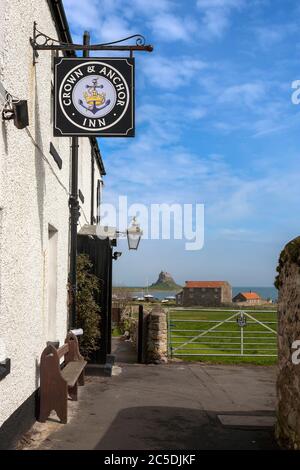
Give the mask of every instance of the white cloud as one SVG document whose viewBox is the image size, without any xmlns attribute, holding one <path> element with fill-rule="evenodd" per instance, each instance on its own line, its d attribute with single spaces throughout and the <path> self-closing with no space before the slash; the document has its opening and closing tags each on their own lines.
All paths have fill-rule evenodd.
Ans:
<svg viewBox="0 0 300 470">
<path fill-rule="evenodd" d="M 120 2 L 103 0 L 89 0 L 88 8 L 86 3 L 76 0 L 64 0 L 68 19 L 71 24 L 73 29 L 89 30 L 92 34 L 97 42 L 105 42 L 112 41 L 126 37 L 136 33 L 124 15 L 120 14 Z"/>
<path fill-rule="evenodd" d="M 288 37 L 291 34 L 295 33 L 298 29 L 298 25 L 295 23 L 290 23 L 286 24 L 271 24 L 255 27 L 253 31 L 258 41 L 260 47 L 266 50 L 278 44 Z"/>
<path fill-rule="evenodd" d="M 88 9 L 85 3 L 77 0 L 63 0 L 64 8 L 65 6 L 68 21 L 73 27 L 82 29 L 82 34 L 85 29 L 92 30 L 101 22 L 100 10 L 98 7 L 98 2 L 95 0 L 90 0 Z"/>
<path fill-rule="evenodd" d="M 101 41 L 107 42 L 117 40 L 121 38 L 125 38 L 131 36 L 137 32 L 130 26 L 128 22 L 121 17 L 112 15 L 111 17 L 107 17 L 105 21 L 103 21 L 101 28 Z"/>
<path fill-rule="evenodd" d="M 83 29 L 89 29 L 98 42 L 112 41 L 118 39 L 134 34 L 139 33 L 143 34 L 146 24 L 155 39 L 168 42 L 177 41 L 188 41 L 197 28 L 196 22 L 190 16 L 182 17 L 176 9 L 176 3 L 168 0 L 151 0 L 151 5 L 144 0 L 89 0 L 88 5 L 84 2 L 77 0 L 64 0 L 68 18 L 73 27 Z"/>
<path fill-rule="evenodd" d="M 198 73 L 207 68 L 208 64 L 201 60 L 190 57 L 179 57 L 175 60 L 162 56 L 155 55 L 154 57 L 148 57 L 144 60 L 142 69 L 149 82 L 158 87 L 172 91 L 182 86 L 187 86 L 192 79 L 197 79 Z"/>
<path fill-rule="evenodd" d="M 199 9 L 202 14 L 202 22 L 205 29 L 205 36 L 208 38 L 218 38 L 222 37 L 228 27 L 229 27 L 232 13 L 241 9 L 245 4 L 245 0 L 197 0 L 197 5 Z"/>
<path fill-rule="evenodd" d="M 197 23 L 190 18 L 183 18 L 170 13 L 166 13 L 161 15 L 154 15 L 153 17 L 149 22 L 149 26 L 153 31 L 154 35 L 159 39 L 171 41 L 180 40 L 186 41 L 190 40 L 191 36 L 197 29 Z"/>
<path fill-rule="evenodd" d="M 206 109 L 202 107 L 198 107 L 200 108 L 195 107 L 189 111 L 189 116 L 194 119 L 196 120 L 204 118 L 207 114 L 208 113 L 207 109 Z"/>
<path fill-rule="evenodd" d="M 266 94 L 266 85 L 262 82 L 256 82 L 252 83 L 247 83 L 231 86 L 225 89 L 219 97 L 219 103 L 229 103 L 233 105 L 245 105 L 251 107 L 263 98 Z"/>
</svg>

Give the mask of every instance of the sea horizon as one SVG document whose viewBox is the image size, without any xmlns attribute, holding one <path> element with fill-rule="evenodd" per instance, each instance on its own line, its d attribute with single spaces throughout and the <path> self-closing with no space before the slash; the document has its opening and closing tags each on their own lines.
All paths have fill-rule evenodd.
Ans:
<svg viewBox="0 0 300 470">
<path fill-rule="evenodd" d="M 248 292 L 250 291 L 255 292 L 261 296 L 264 300 L 271 299 L 275 302 L 278 298 L 278 293 L 277 289 L 273 286 L 261 286 L 263 287 L 255 286 L 232 286 L 232 295 L 233 297 L 240 292 Z M 149 287 L 123 286 L 113 286 L 113 288 L 117 288 L 133 290 L 135 296 L 142 296 L 148 292 L 155 292 L 155 296 L 160 300 L 168 296 L 174 296 L 181 289 L 158 289 Z"/>
</svg>

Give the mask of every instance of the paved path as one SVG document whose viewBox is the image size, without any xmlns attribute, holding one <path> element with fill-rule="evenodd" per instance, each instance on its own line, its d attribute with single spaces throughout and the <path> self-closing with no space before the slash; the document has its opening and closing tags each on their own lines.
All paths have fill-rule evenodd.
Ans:
<svg viewBox="0 0 300 470">
<path fill-rule="evenodd" d="M 114 369 L 117 375 L 110 377 L 88 377 L 85 387 L 80 388 L 79 401 L 69 403 L 70 419 L 68 425 L 62 425 L 54 421 L 49 421 L 45 424 L 38 423 L 27 438 L 27 448 L 52 449 L 103 449 L 107 450 L 130 449 L 144 449 L 149 450 L 164 449 L 276 449 L 271 428 L 240 427 L 237 423 L 232 427 L 222 425 L 218 415 L 234 415 L 235 421 L 237 416 L 247 415 L 245 422 L 249 422 L 249 416 L 262 416 L 270 418 L 274 415 L 275 391 L 275 368 L 254 366 L 226 366 L 180 363 L 164 365 L 122 364 Z M 260 418 L 260 425 L 264 418 Z"/>
<path fill-rule="evenodd" d="M 135 364 L 137 361 L 137 353 L 132 345 L 130 341 L 122 339 L 124 338 L 122 337 L 113 337 L 112 340 L 112 353 L 115 357 L 116 363 L 121 364 Z"/>
</svg>

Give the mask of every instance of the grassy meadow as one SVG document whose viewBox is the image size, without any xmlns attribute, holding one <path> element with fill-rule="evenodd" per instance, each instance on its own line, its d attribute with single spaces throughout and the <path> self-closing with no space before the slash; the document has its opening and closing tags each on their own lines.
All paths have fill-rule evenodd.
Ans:
<svg viewBox="0 0 300 470">
<path fill-rule="evenodd" d="M 246 324 L 242 329 L 237 322 L 237 311 L 221 309 L 170 309 L 168 314 L 169 332 L 168 336 L 169 342 L 169 354 L 174 358 L 178 358 L 189 361 L 198 361 L 215 363 L 272 365 L 277 363 L 277 313 L 269 310 L 263 311 L 259 310 L 253 311 L 243 309 L 245 313 L 252 316 L 253 318 L 246 317 Z M 222 322 L 235 315 L 230 321 Z"/>
</svg>

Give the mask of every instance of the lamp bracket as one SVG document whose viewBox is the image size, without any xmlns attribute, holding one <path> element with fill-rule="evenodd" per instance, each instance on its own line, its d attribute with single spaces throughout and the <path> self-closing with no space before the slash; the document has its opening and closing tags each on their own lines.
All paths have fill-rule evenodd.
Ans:
<svg viewBox="0 0 300 470">
<path fill-rule="evenodd" d="M 12 109 L 8 109 L 4 108 L 2 112 L 2 119 L 5 120 L 10 120 L 14 119 L 14 111 Z"/>
<path fill-rule="evenodd" d="M 0 380 L 4 379 L 10 372 L 11 370 L 11 360 L 9 358 L 4 361 L 5 362 L 0 362 Z"/>
</svg>

